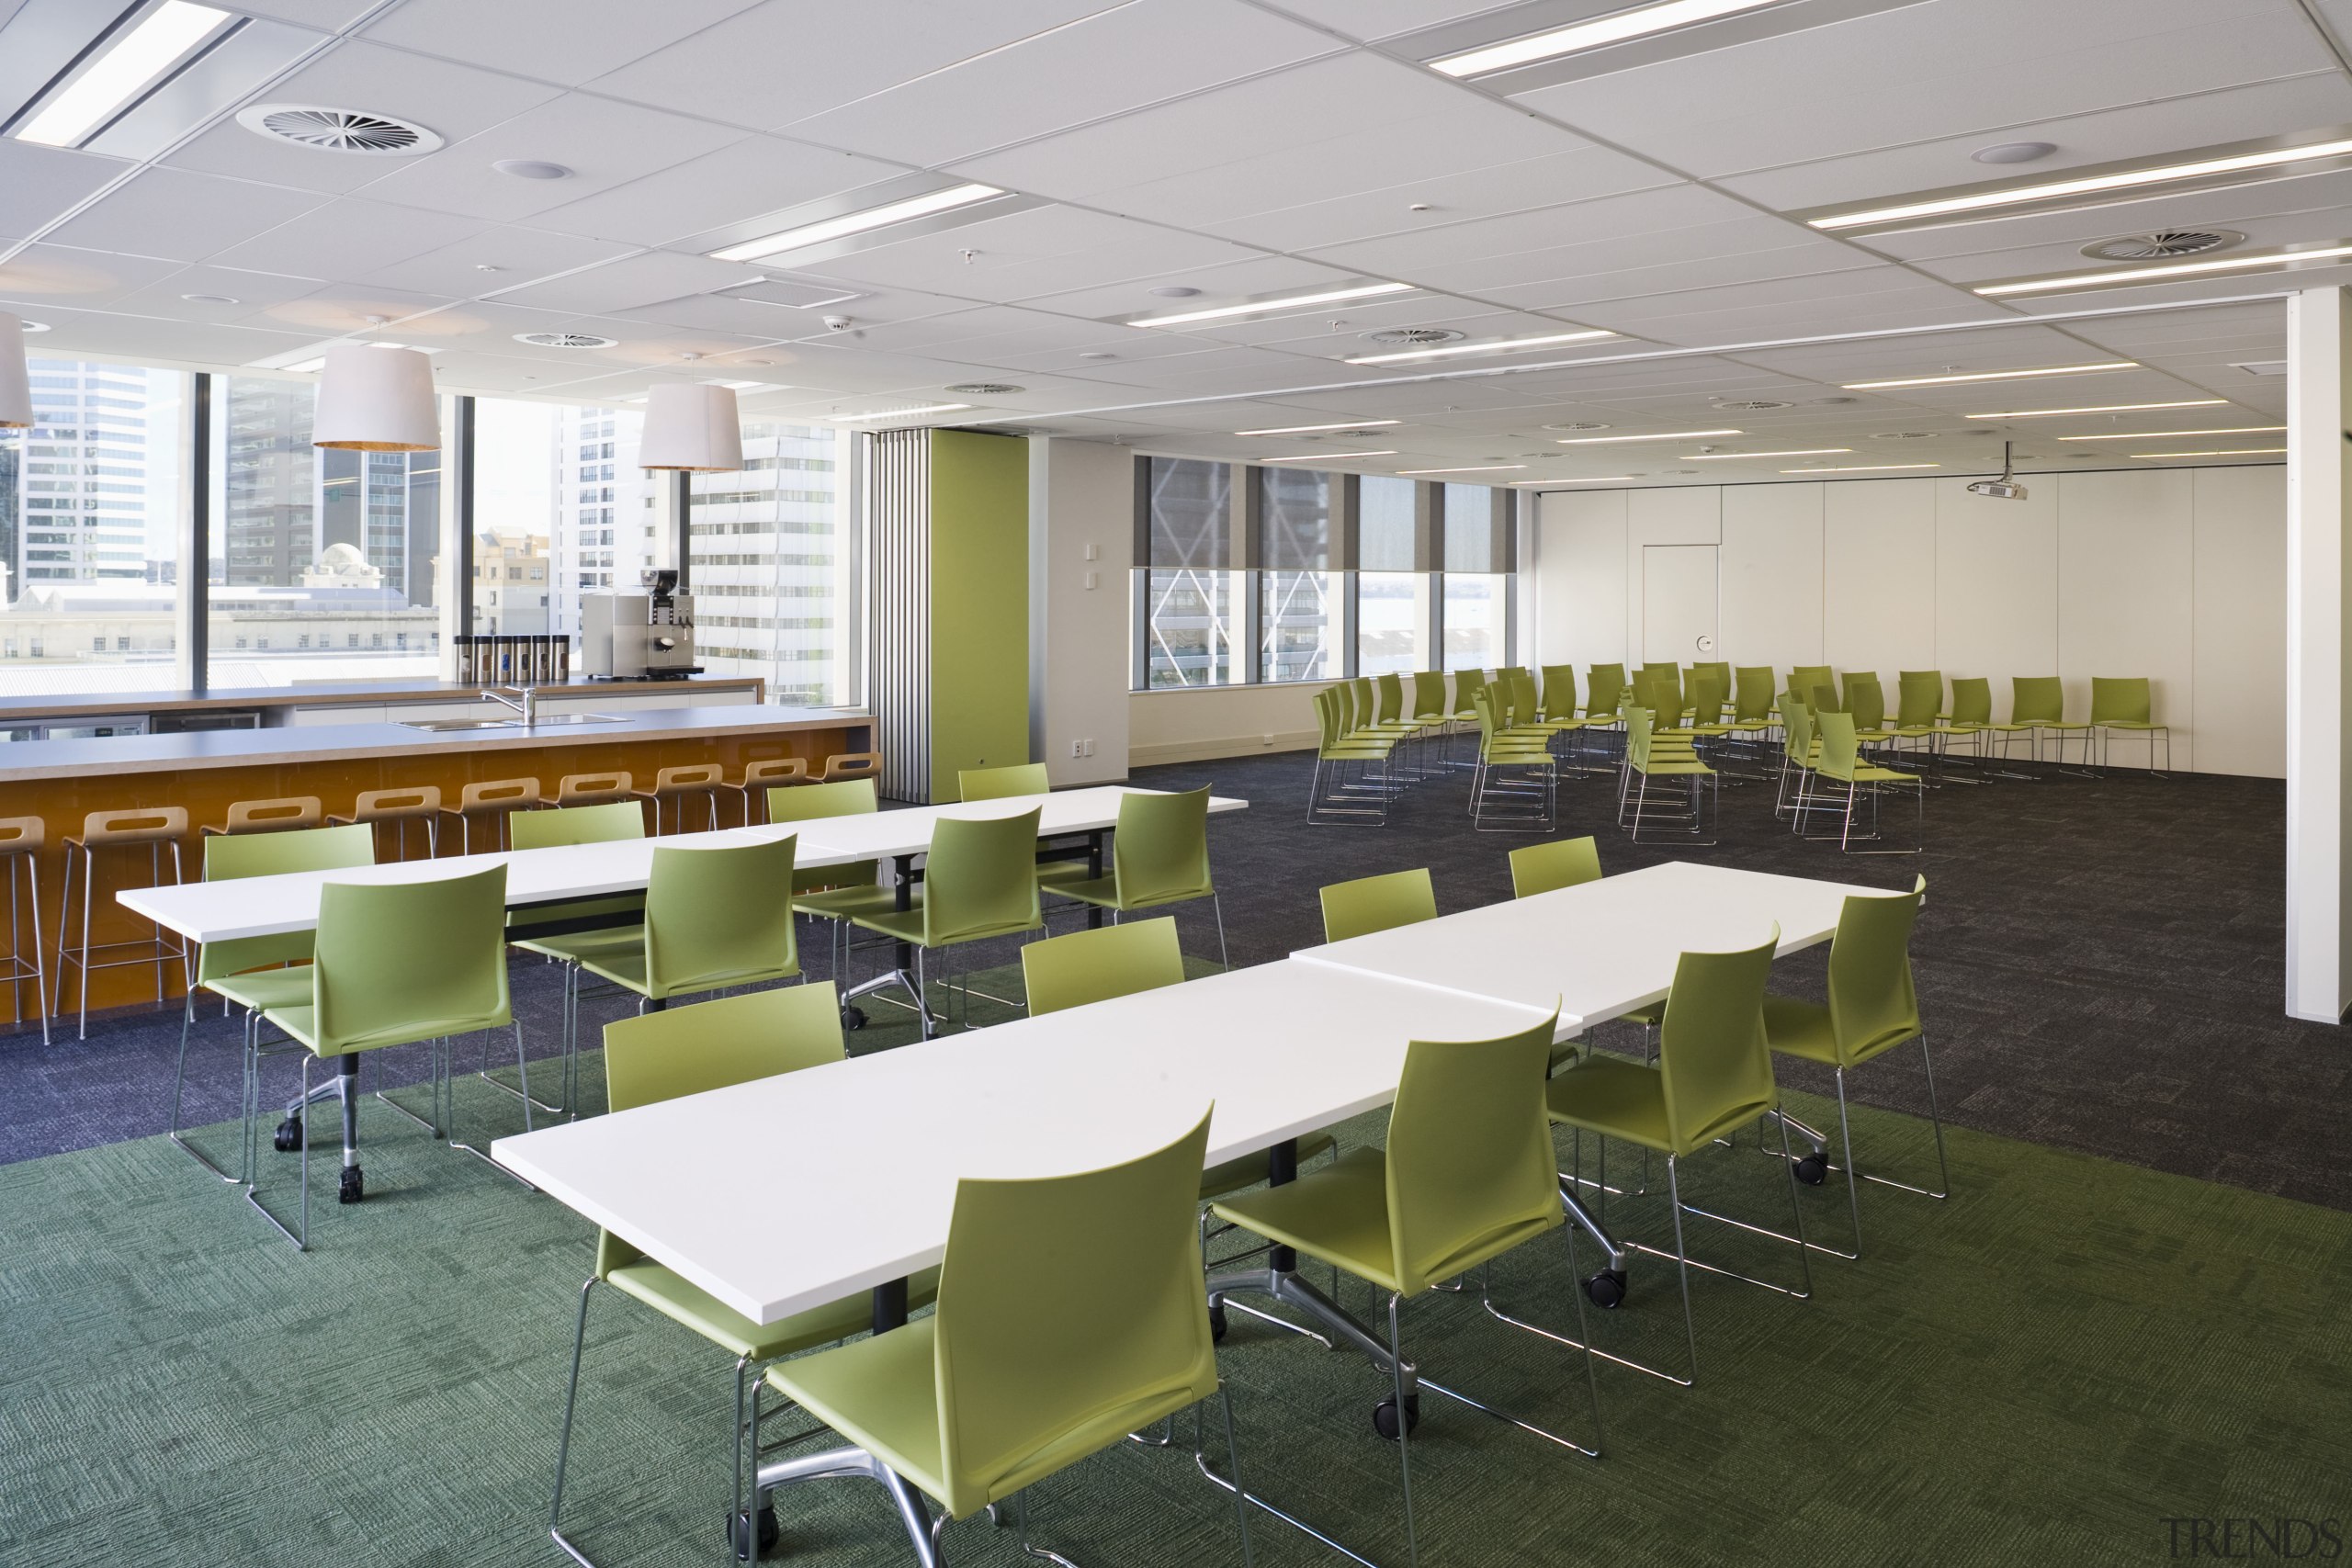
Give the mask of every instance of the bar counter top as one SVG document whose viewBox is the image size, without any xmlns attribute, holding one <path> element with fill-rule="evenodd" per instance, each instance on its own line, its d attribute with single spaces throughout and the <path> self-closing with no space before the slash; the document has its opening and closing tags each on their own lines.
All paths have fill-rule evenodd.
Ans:
<svg viewBox="0 0 2352 1568">
<path fill-rule="evenodd" d="M 0 784 L 430 755 L 845 728 L 872 722 L 866 710 L 753 705 L 704 705 L 621 711 L 604 723 L 551 722 L 545 718 L 527 730 L 517 720 L 509 727 L 435 732 L 387 722 L 0 743 Z M 500 711 L 484 703 L 483 717 L 497 718 Z"/>
<path fill-rule="evenodd" d="M 68 717 L 93 717 L 226 709 L 359 705 L 471 699 L 485 689 L 481 682 L 378 679 L 310 682 L 288 686 L 209 689 L 201 694 L 183 689 L 50 694 L 38 695 L 0 695 L 0 724 L 40 721 Z M 569 700 L 600 695 L 640 695 L 681 691 L 752 691 L 764 696 L 765 682 L 759 677 L 698 676 L 679 680 L 596 680 L 576 674 L 560 682 L 536 682 L 542 694 Z"/>
</svg>

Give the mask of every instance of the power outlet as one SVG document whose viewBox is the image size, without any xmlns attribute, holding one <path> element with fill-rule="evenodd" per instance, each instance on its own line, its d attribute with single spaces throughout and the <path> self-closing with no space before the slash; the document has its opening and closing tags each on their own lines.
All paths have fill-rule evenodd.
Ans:
<svg viewBox="0 0 2352 1568">
<path fill-rule="evenodd" d="M 1069 756 L 1073 759 L 1082 758 L 1085 754 L 1085 741 L 1079 739 L 1073 739 L 1070 743 Z"/>
<path fill-rule="evenodd" d="M 1275 736 L 1272 733 L 1264 733 L 1261 737 L 1261 744 L 1270 747 L 1275 742 Z"/>
<path fill-rule="evenodd" d="M 1090 758 L 1095 754 L 1095 741 L 1091 738 L 1081 739 L 1079 743 L 1080 750 L 1080 756 Z"/>
</svg>

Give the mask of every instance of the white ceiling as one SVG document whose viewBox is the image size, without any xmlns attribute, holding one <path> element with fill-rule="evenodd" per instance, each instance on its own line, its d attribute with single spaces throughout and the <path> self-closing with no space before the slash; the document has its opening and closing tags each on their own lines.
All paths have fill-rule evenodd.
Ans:
<svg viewBox="0 0 2352 1568">
<path fill-rule="evenodd" d="M 865 0 L 853 6 L 739 0 L 254 0 L 247 12 L 311 30 L 311 50 L 144 163 L 0 139 L 0 306 L 49 325 L 40 351 L 224 367 L 300 358 L 347 334 L 431 345 L 445 389 L 587 400 L 632 397 L 659 378 L 763 379 L 747 412 L 798 420 L 960 400 L 982 421 L 1224 458 L 1396 446 L 1363 472 L 1511 462 L 1494 480 L 1629 474 L 1663 484 L 1778 478 L 1784 467 L 1905 462 L 1982 472 L 2013 436 L 2028 468 L 2130 465 L 2136 443 L 2060 444 L 2060 434 L 2281 423 L 2285 382 L 2239 367 L 2284 356 L 2284 309 L 2275 300 L 2149 310 L 2352 282 L 2346 266 L 1988 302 L 1971 284 L 2083 266 L 2085 243 L 2154 228 L 2228 227 L 2257 248 L 2352 238 L 2352 171 L 1876 237 L 1825 237 L 1788 213 L 2352 124 L 2352 0 L 2136 0 L 2127 6 L 2025 0 L 1918 0 L 1816 26 L 1801 0 L 1774 36 L 1690 29 L 1657 59 L 1507 96 L 1428 69 L 1421 28 L 1493 40 L 1613 8 L 1599 0 Z M 1003 186 L 1008 200 L 755 266 L 708 259 L 721 243 L 962 181 Z M 233 119 L 252 103 L 328 104 L 413 119 L 446 140 L 421 158 L 343 156 L 270 142 Z M 1624 337 L 1523 355 L 1351 367 L 1372 331 L 1435 325 L 1489 339 L 1605 328 Z M 1408 295 L 1168 331 L 1125 326 L 1124 318 L 1370 279 L 1414 284 Z M 1726 450 L 1850 446 L 1852 456 L 1684 465 L 1681 442 L 1560 447 L 1550 427 L 1572 423 L 1627 434 L 1736 426 Z M 2037 381 L 1848 392 L 1846 382 L 2123 358 L 2141 368 Z M 2011 422 L 1967 417 L 2011 409 L 2221 398 L 2213 409 Z M 1235 438 L 1238 428 L 1397 418 L 1373 441 Z M 534 350 L 513 334 L 560 329 L 616 339 L 607 350 Z M 1971 162 L 1981 146 L 2050 141 L 2056 152 L 2017 169 Z M 801 308 L 741 296 L 763 277 L 810 286 L 779 295 L 842 302 Z M 554 161 L 570 178 L 535 182 L 492 169 L 503 159 Z M 1017 393 L 952 398 L 947 385 L 1013 381 Z M 0 0 L 0 52 L 23 3 Z M 1725 413 L 1730 399 L 1789 406 Z"/>
</svg>

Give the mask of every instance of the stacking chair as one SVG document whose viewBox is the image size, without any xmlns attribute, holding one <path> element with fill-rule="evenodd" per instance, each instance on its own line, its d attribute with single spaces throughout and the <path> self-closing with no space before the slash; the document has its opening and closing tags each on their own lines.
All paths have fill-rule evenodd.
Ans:
<svg viewBox="0 0 2352 1568">
<path fill-rule="evenodd" d="M 1941 721 L 1944 713 L 1943 677 L 1940 671 L 1905 671 L 1898 673 L 1898 705 L 1893 729 L 1894 740 L 1920 742 L 1931 758 L 1945 733 Z"/>
<path fill-rule="evenodd" d="M 1522 898 L 1600 881 L 1603 875 L 1594 838 L 1589 836 L 1530 846 L 1512 851 L 1509 856 L 1515 898 Z M 1650 1060 L 1654 1048 L 1653 1032 L 1662 1014 L 1662 1003 L 1619 1013 L 1616 1020 L 1639 1026 L 1644 1032 L 1644 1057 Z M 1575 1059 L 1576 1048 L 1565 1045 L 1554 1049 L 1553 1063 L 1555 1068 Z"/>
<path fill-rule="evenodd" d="M 1043 761 L 1012 765 L 958 771 L 960 798 L 967 803 L 1050 793 L 1047 767 Z"/>
<path fill-rule="evenodd" d="M 1210 1125 L 1205 1114 L 1192 1131 L 1163 1148 L 1093 1172 L 1030 1179 L 963 1179 L 957 1185 L 933 1314 L 883 1334 L 771 1366 L 764 1381 L 853 1445 L 775 1461 L 759 1470 L 758 1490 L 809 1480 L 865 1474 L 889 1493 L 919 1562 L 935 1565 L 944 1524 L 1014 1499 L 1023 1551 L 1061 1563 L 1068 1559 L 1029 1545 L 1024 1489 L 1096 1453 L 1126 1443 L 1131 1433 L 1221 1393 L 1202 1285 L 1195 1193 Z M 1227 1401 L 1224 1410 L 1235 1512 L 1244 1563 L 1249 1561 L 1247 1506 Z M 1052 1290 L 1039 1292 L 1034 1260 L 1041 1236 L 1077 1265 L 1057 1270 Z M 926 1495 L 944 1511 L 933 1519 Z"/>
<path fill-rule="evenodd" d="M 878 860 L 796 869 L 790 887 L 796 913 L 825 919 L 829 923 L 831 974 L 837 984 L 845 977 L 850 922 L 859 914 L 889 911 L 897 907 L 894 889 L 881 885 Z M 877 790 L 872 777 L 857 777 L 823 784 L 773 787 L 767 791 L 766 812 L 770 823 L 802 822 L 845 816 L 874 814 L 878 810 Z M 865 1013 L 844 998 L 843 1022 L 852 1028 L 864 1024 Z"/>
<path fill-rule="evenodd" d="M 1776 696 L 1772 667 L 1740 667 L 1734 671 L 1733 712 L 1724 724 L 1730 734 L 1761 741 L 1776 726 Z"/>
<path fill-rule="evenodd" d="M 1853 716 L 1858 744 L 1863 747 L 1884 746 L 1895 738 L 1887 727 L 1883 689 L 1876 674 L 1870 672 L 1849 672 L 1846 679 L 1846 699 L 1841 710 Z"/>
<path fill-rule="evenodd" d="M 1775 1113 L 1780 1104 L 1762 1013 L 1765 986 L 1780 936 L 1778 925 L 1759 946 L 1737 953 L 1682 953 L 1665 1006 L 1655 1066 L 1598 1053 L 1548 1082 L 1547 1098 L 1553 1122 L 1665 1155 L 1676 1242 L 1671 1255 L 1638 1243 L 1622 1243 L 1630 1250 L 1677 1261 L 1689 1351 L 1687 1377 L 1602 1352 L 1606 1358 L 1687 1387 L 1696 1381 L 1698 1359 L 1689 1276 L 1694 1267 L 1804 1300 L 1811 1294 L 1810 1271 L 1785 1122 L 1780 1127 L 1795 1234 L 1790 1237 L 1736 1222 L 1724 1223 L 1798 1244 L 1803 1282 L 1794 1288 L 1691 1259 L 1684 1236 L 1683 1215 L 1723 1218 L 1684 1204 L 1679 1195 L 1679 1163 Z M 1587 1282 L 1587 1292 L 1606 1306 L 1623 1300 L 1627 1283 L 1623 1272 L 1606 1269 Z"/>
<path fill-rule="evenodd" d="M 310 990 L 298 1000 L 274 999 L 261 1010 L 261 1021 L 302 1049 L 302 1106 L 310 1102 L 312 1063 L 401 1044 L 434 1043 L 435 1120 L 454 1110 L 447 1041 L 456 1035 L 511 1028 L 522 1082 L 526 1130 L 533 1125 L 521 1030 L 511 1010 L 503 943 L 505 866 L 498 863 L 481 872 L 451 877 L 376 884 L 327 883 L 322 887 Z M 309 1151 L 315 1138 L 301 1136 L 300 1210 L 297 1226 L 290 1229 L 259 1200 L 256 1181 L 249 1176 L 245 1197 L 300 1248 L 307 1248 Z M 258 1089 L 248 1095 L 245 1135 L 250 1172 L 258 1113 Z M 356 1165 L 345 1166 L 339 1197 L 356 1202 L 364 1191 Z M 450 1146 L 490 1159 L 481 1149 L 458 1142 L 449 1126 Z M 347 1072 L 339 1078 L 347 1095 L 356 1077 Z"/>
<path fill-rule="evenodd" d="M 1792 669 L 1786 689 L 1793 692 L 1810 706 L 1817 705 L 1816 690 L 1823 687 L 1830 688 L 1832 699 L 1828 705 L 1835 707 L 1843 705 L 1836 700 L 1836 676 L 1833 668 L 1828 666 L 1802 666 Z"/>
<path fill-rule="evenodd" d="M 1420 671 L 1413 673 L 1412 719 L 1426 729 L 1441 727 L 1450 722 L 1451 714 L 1446 705 L 1444 675 L 1437 671 Z"/>
<path fill-rule="evenodd" d="M 1125 914 L 1206 898 L 1212 903 L 1219 937 L 1221 966 L 1230 968 L 1219 898 L 1212 878 L 1208 851 L 1207 809 L 1211 789 L 1206 786 L 1175 795 L 1130 792 L 1122 796 L 1112 848 L 1112 874 L 1102 878 L 1057 881 L 1046 890 L 1112 912 L 1114 922 Z"/>
<path fill-rule="evenodd" d="M 605 1026 L 604 1059 L 609 1106 L 615 1112 L 843 1060 L 837 996 L 830 982 L 722 998 L 616 1021 Z M 744 1436 L 751 1423 L 746 1401 L 759 1398 L 756 1367 L 783 1357 L 849 1338 L 870 1326 L 870 1303 L 864 1294 L 815 1307 L 764 1325 L 751 1321 L 608 1230 L 599 1230 L 594 1275 L 582 1286 L 549 1519 L 550 1535 L 580 1563 L 591 1561 L 562 1531 L 561 1512 L 589 1301 L 600 1282 L 650 1308 L 735 1358 L 734 1533 L 740 1558 L 748 1539 L 762 1551 L 775 1544 L 778 1531 L 774 1511 L 763 1506 L 751 1520 L 744 1506 Z M 937 1269 L 928 1269 L 910 1279 L 909 1306 L 926 1306 L 936 1295 Z"/>
<path fill-rule="evenodd" d="M 2109 766 L 2109 747 L 2117 732 L 2145 737 L 2149 747 L 2149 771 L 2160 777 L 2169 776 L 2171 766 L 2169 726 L 2153 721 L 2151 683 L 2147 678 L 2092 678 L 2090 726 L 2098 741 L 2100 768 Z M 2163 737 L 2165 761 L 2162 771 L 2155 767 L 2155 741 L 2159 736 Z"/>
<path fill-rule="evenodd" d="M 1589 1446 L 1510 1416 L 1472 1395 L 1438 1383 L 1402 1354 L 1402 1303 L 1476 1270 L 1489 1311 L 1505 1320 L 1484 1285 L 1490 1259 L 1565 1229 L 1571 1271 L 1577 1270 L 1575 1226 L 1564 1224 L 1566 1211 L 1544 1108 L 1544 1066 L 1556 1020 L 1549 1020 L 1517 1034 L 1487 1041 L 1408 1043 L 1383 1148 L 1352 1148 L 1333 1164 L 1284 1184 L 1219 1201 L 1211 1207 L 1216 1217 L 1366 1281 L 1386 1298 L 1386 1334 L 1358 1322 L 1291 1269 L 1212 1278 L 1209 1300 L 1214 1310 L 1238 1291 L 1263 1291 L 1304 1312 L 1337 1346 L 1345 1343 L 1364 1354 L 1392 1381 L 1393 1390 L 1372 1412 L 1375 1430 L 1396 1442 L 1409 1562 L 1418 1562 L 1409 1453 L 1422 1390 L 1437 1393 L 1589 1458 L 1599 1456 L 1600 1413 L 1590 1349 L 1583 1356 L 1594 1438 Z M 1578 1295 L 1577 1346 L 1585 1347 L 1583 1298 Z"/>
<path fill-rule="evenodd" d="M 1852 1221 L 1853 1251 L 1815 1247 L 1849 1258 L 1860 1257 L 1860 1238 L 1858 1179 L 1940 1201 L 1950 1196 L 1950 1178 L 1928 1051 L 1909 962 L 1908 942 L 1927 886 L 1922 875 L 1908 895 L 1846 897 L 1829 956 L 1827 1006 L 1768 993 L 1763 1001 L 1763 1021 L 1770 1049 L 1833 1068 L 1838 1092 L 1843 1166 L 1829 1166 L 1824 1134 L 1781 1110 L 1778 1116 L 1812 1144 L 1814 1153 L 1796 1161 L 1794 1169 L 1799 1180 L 1819 1185 L 1833 1168 L 1845 1173 Z M 1845 1088 L 1848 1071 L 1914 1040 L 1918 1043 L 1939 1163 L 1939 1187 L 1931 1190 L 1857 1170 Z"/>
<path fill-rule="evenodd" d="M 1319 892 L 1326 942 L 1333 942 L 1436 918 L 1433 886 L 1429 870 L 1419 868 L 1326 886 Z"/>
<path fill-rule="evenodd" d="M 243 1108 L 254 1095 L 254 1038 L 260 1013 L 266 1007 L 306 1002 L 311 994 L 311 931 L 202 943 L 198 950 L 194 980 L 186 996 L 166 1136 L 225 1182 L 251 1180 L 250 1167 L 233 1174 L 183 1136 L 180 1122 L 187 1048 L 199 993 L 207 992 L 244 1011 L 241 1054 L 243 1076 Z M 296 872 L 342 870 L 375 863 L 372 826 L 348 825 L 274 832 L 214 836 L 204 840 L 203 876 L 207 883 Z"/>
<path fill-rule="evenodd" d="M 743 776 L 739 780 L 729 782 L 724 786 L 738 792 L 741 798 L 744 826 L 753 823 L 754 800 L 763 800 L 771 789 L 808 783 L 808 764 L 804 757 L 753 760 L 746 763 Z"/>
<path fill-rule="evenodd" d="M 2040 739 L 2045 732 L 2052 738 L 2057 764 L 2064 766 L 2064 745 L 2068 736 L 2081 736 L 2088 763 L 2092 732 L 2089 725 L 2066 723 L 2064 716 L 2064 688 L 2060 677 L 2013 677 L 2012 712 L 2009 720 L 1992 724 L 1989 728 L 2001 739 L 2002 757 L 2008 758 L 2008 737 L 2024 732 L 2030 739 L 2032 761 L 2040 761 Z"/>
<path fill-rule="evenodd" d="M 1508 688 L 1497 682 L 1474 693 L 1473 701 L 1479 728 L 1479 753 L 1472 784 L 1470 811 L 1476 831 L 1550 830 L 1556 809 L 1558 768 L 1543 731 L 1509 729 L 1497 705 Z"/>
<path fill-rule="evenodd" d="M 635 799 L 624 798 L 594 805 L 580 805 L 512 813 L 506 829 L 512 850 L 521 852 L 644 839 L 644 810 Z M 594 942 L 628 947 L 642 942 L 643 900 L 637 897 L 620 896 L 540 906 L 511 915 L 508 924 L 526 927 L 554 922 L 598 922 L 556 938 L 515 943 L 554 962 L 572 964 L 571 953 Z M 564 978 L 563 1010 L 565 1039 L 570 1042 L 578 999 L 578 976 L 568 972 Z M 476 1076 L 511 1096 L 523 1091 L 483 1067 Z M 555 1115 L 565 1111 L 565 1101 L 535 1101 L 538 1109 Z M 563 1081 L 568 1087 L 572 1078 L 568 1044 Z M 547 944 L 551 942 L 571 944 L 565 953 L 558 953 Z"/>
<path fill-rule="evenodd" d="M 1694 666 L 1685 685 L 1686 698 L 1685 728 L 1692 739 L 1720 739 L 1733 734 L 1733 726 L 1723 718 L 1727 701 L 1726 678 L 1713 666 Z"/>
<path fill-rule="evenodd" d="M 1638 843 L 1645 822 L 1662 814 L 1668 820 L 1687 822 L 1687 830 L 1696 842 L 1712 843 L 1713 840 L 1699 840 L 1696 836 L 1706 829 L 1702 794 L 1715 782 L 1714 770 L 1693 754 L 1655 745 L 1650 711 L 1640 707 L 1626 709 L 1628 775 L 1633 782 L 1620 813 L 1620 822 Z M 1654 814 L 1649 808 L 1648 792 L 1653 779 L 1680 780 L 1687 787 L 1687 805 L 1683 809 Z"/>
<path fill-rule="evenodd" d="M 1697 676 L 1712 676 L 1718 699 L 1717 706 L 1702 706 L 1695 694 L 1689 700 L 1694 711 L 1694 722 L 1714 723 L 1723 720 L 1723 705 L 1728 704 L 1735 680 L 1732 667 L 1726 660 L 1693 663 L 1685 671 L 1685 686 L 1689 690 L 1690 679 Z"/>
<path fill-rule="evenodd" d="M 852 915 L 854 925 L 912 947 L 916 969 L 911 977 L 895 969 L 880 981 L 903 985 L 913 996 L 922 1038 L 931 1038 L 933 1016 L 928 1001 L 925 954 L 992 937 L 1024 935 L 1042 928 L 1035 860 L 1039 808 L 1012 816 L 983 818 L 939 818 L 933 825 L 922 884 L 912 890 L 912 908 L 879 909 Z M 968 987 L 964 1016 L 968 1022 Z"/>
<path fill-rule="evenodd" d="M 1634 671 L 1634 678 L 1637 683 L 1645 682 L 1653 685 L 1669 690 L 1679 706 L 1683 698 L 1680 665 L 1671 662 L 1654 662 L 1642 663 Z"/>
<path fill-rule="evenodd" d="M 1396 743 L 1387 739 L 1358 739 L 1348 734 L 1344 724 L 1341 690 L 1335 686 L 1315 694 L 1314 701 L 1318 725 L 1318 742 L 1310 789 L 1306 820 L 1318 826 L 1366 817 L 1384 826 L 1394 786 L 1389 761 Z M 1370 774 L 1371 764 L 1377 762 L 1380 770 L 1376 779 Z"/>
<path fill-rule="evenodd" d="M 1860 758 L 1854 715 L 1825 712 L 1817 716 L 1820 737 L 1819 755 L 1814 768 L 1825 789 L 1810 800 L 1823 804 L 1838 805 L 1836 785 L 1844 784 L 1842 820 L 1838 840 L 1843 853 L 1918 853 L 1924 843 L 1924 782 L 1919 775 L 1867 763 Z M 1918 804 L 1921 842 L 1907 849 L 1855 850 L 1852 829 L 1860 792 L 1866 786 L 1870 789 L 1871 820 L 1865 840 L 1877 840 L 1880 795 L 1888 786 L 1912 790 Z M 1801 830 L 1807 807 L 1801 807 L 1799 827 Z"/>
<path fill-rule="evenodd" d="M 1792 690 L 1782 694 L 1779 704 L 1783 731 L 1783 748 L 1776 814 L 1793 817 L 1792 829 L 1801 830 L 1804 813 L 1815 795 L 1813 782 L 1819 751 L 1816 710 Z"/>
<path fill-rule="evenodd" d="M 1952 742 L 1964 738 L 1971 741 L 1971 761 L 1981 765 L 1986 756 L 1986 738 L 1992 728 L 1990 680 L 1983 677 L 1954 677 L 1951 682 L 1950 712 L 1944 722 L 1939 750 L 1948 761 L 1953 757 Z"/>
<path fill-rule="evenodd" d="M 1595 663 L 1589 668 L 1587 679 L 1587 699 L 1585 711 L 1589 719 L 1609 722 L 1618 720 L 1622 699 L 1627 684 L 1624 668 L 1621 663 Z"/>
<path fill-rule="evenodd" d="M 697 993 L 793 978 L 799 975 L 791 899 L 796 839 L 785 837 L 750 843 L 653 848 L 641 923 L 633 929 L 539 938 L 514 944 L 565 964 L 562 1103 L 576 1113 L 580 1002 L 587 976 L 639 998 L 639 1010 Z"/>
</svg>

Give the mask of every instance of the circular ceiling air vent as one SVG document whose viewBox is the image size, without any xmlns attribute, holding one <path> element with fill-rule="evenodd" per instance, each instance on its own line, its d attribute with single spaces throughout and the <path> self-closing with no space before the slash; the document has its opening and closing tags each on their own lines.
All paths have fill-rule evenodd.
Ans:
<svg viewBox="0 0 2352 1568">
<path fill-rule="evenodd" d="M 1417 347 L 1454 342 L 1465 337 L 1466 333 L 1455 329 L 1413 328 L 1395 328 L 1359 334 L 1365 341 L 1385 345 Z"/>
<path fill-rule="evenodd" d="M 2164 230 L 2099 242 L 2081 248 L 2084 255 L 2096 259 L 2121 261 L 2159 260 L 2182 257 L 2230 247 L 2243 243 L 2246 236 L 2234 231 L 2216 230 Z"/>
<path fill-rule="evenodd" d="M 1720 411 L 1733 412 L 1747 412 L 1774 411 L 1787 408 L 1792 405 L 1786 401 L 1769 400 L 1718 400 L 1712 403 L 1712 407 Z"/>
<path fill-rule="evenodd" d="M 1910 431 L 1874 434 L 1871 438 L 1884 441 L 1909 441 L 1935 438 L 1935 433 Z"/>
<path fill-rule="evenodd" d="M 963 395 L 997 396 L 1019 393 L 1024 389 L 1021 385 L 989 382 L 972 382 L 947 386 L 944 389 L 948 392 Z"/>
<path fill-rule="evenodd" d="M 1541 427 L 1547 430 L 1569 432 L 1586 432 L 1604 430 L 1611 428 L 1611 424 L 1599 423 L 1567 423 L 1546 424 Z"/>
<path fill-rule="evenodd" d="M 617 340 L 588 334 L 549 332 L 537 332 L 514 334 L 514 340 L 529 345 L 565 349 L 582 349 L 616 346 Z"/>
<path fill-rule="evenodd" d="M 435 151 L 443 145 L 443 139 L 430 130 L 384 115 L 322 106 L 274 104 L 254 106 L 238 112 L 238 122 L 257 134 L 321 151 L 379 156 L 413 155 Z"/>
</svg>

